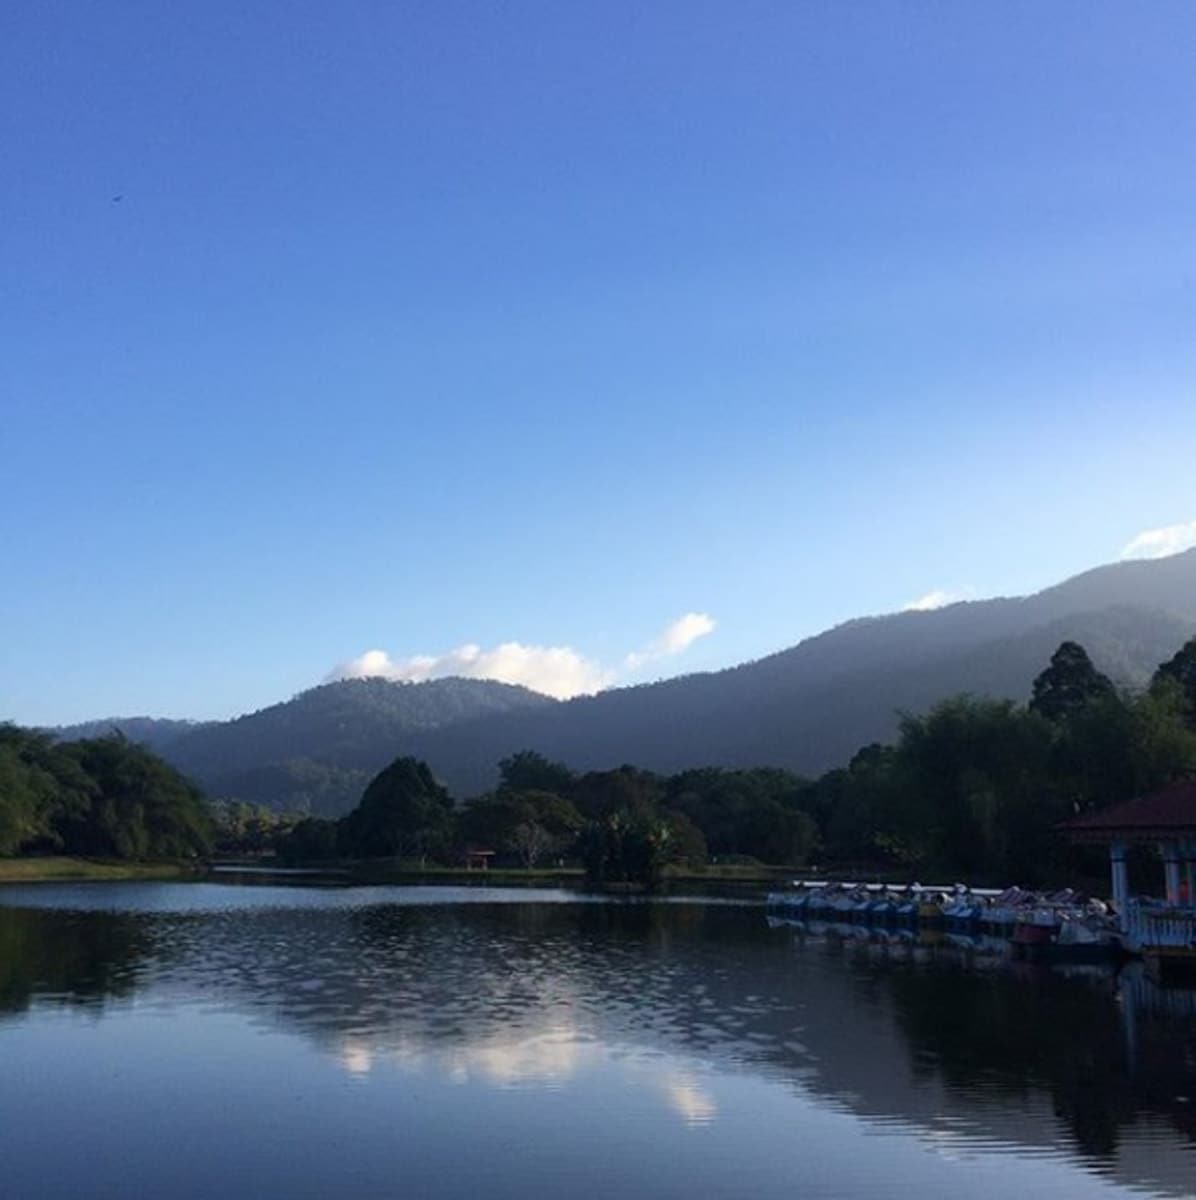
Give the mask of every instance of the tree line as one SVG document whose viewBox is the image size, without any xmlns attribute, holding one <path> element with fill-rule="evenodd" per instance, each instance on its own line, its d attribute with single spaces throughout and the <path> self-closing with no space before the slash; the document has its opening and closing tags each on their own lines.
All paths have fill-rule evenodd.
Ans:
<svg viewBox="0 0 1196 1200">
<path fill-rule="evenodd" d="M 1082 854 L 1058 837 L 1057 824 L 1080 812 L 1105 806 L 1196 772 L 1196 642 L 1194 638 L 1156 672 L 1148 689 L 1134 694 L 1118 691 L 1074 641 L 1062 644 L 1037 679 L 1027 705 L 962 695 L 945 701 L 924 715 L 904 717 L 895 743 L 865 747 L 845 766 L 810 781 L 782 768 L 698 768 L 667 776 L 628 766 L 580 774 L 529 749 L 502 760 L 496 789 L 458 805 L 424 762 L 401 756 L 370 780 L 355 808 L 339 820 L 287 817 L 245 804 L 206 804 L 195 785 L 148 750 L 117 736 L 66 742 L 10 725 L 0 726 L 0 854 L 51 852 L 131 858 L 277 852 L 292 861 L 383 858 L 452 864 L 470 849 L 489 849 L 509 865 L 581 864 L 594 881 L 656 883 L 670 863 L 749 862 L 969 878 L 974 881 L 1045 883 L 1083 867 Z"/>
<path fill-rule="evenodd" d="M 198 788 L 155 754 L 119 735 L 59 743 L 44 733 L 0 723 L 0 855 L 57 853 L 128 859 L 190 858 L 205 855 L 212 846 L 213 826 L 211 813 Z"/>
<path fill-rule="evenodd" d="M 1149 688 L 1138 694 L 1119 692 L 1076 642 L 1064 642 L 1035 682 L 1027 705 L 962 696 L 943 702 L 924 716 L 904 718 L 896 745 L 867 747 L 847 767 L 828 773 L 811 786 L 812 809 L 819 823 L 822 851 L 830 861 L 862 861 L 997 882 L 1045 883 L 1083 867 L 1085 856 L 1059 836 L 1058 825 L 1079 813 L 1103 808 L 1196 773 L 1196 638 L 1157 670 Z"/>
<path fill-rule="evenodd" d="M 1038 885 L 1084 868 L 1083 853 L 1068 846 L 1056 827 L 1071 816 L 1140 794 L 1196 771 L 1196 645 L 1195 638 L 1156 672 L 1150 687 L 1137 695 L 1120 691 L 1096 669 L 1082 646 L 1065 641 L 1036 680 L 1028 704 L 968 696 L 949 698 L 924 715 L 904 717 L 896 743 L 863 747 L 848 765 L 810 781 L 784 769 L 693 769 L 666 777 L 629 766 L 580 774 L 529 750 L 502 760 L 498 788 L 457 807 L 422 762 L 401 757 L 372 780 L 356 809 L 339 821 L 305 819 L 280 841 L 283 854 L 296 859 L 382 856 L 451 863 L 468 847 L 486 847 L 525 867 L 566 860 L 581 863 L 594 880 L 655 882 L 669 863 L 706 863 L 709 859 L 839 867 Z"/>
</svg>

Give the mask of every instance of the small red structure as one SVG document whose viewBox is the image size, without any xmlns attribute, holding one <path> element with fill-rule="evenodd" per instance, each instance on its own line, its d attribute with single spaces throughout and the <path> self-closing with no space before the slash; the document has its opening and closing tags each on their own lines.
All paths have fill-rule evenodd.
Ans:
<svg viewBox="0 0 1196 1200">
<path fill-rule="evenodd" d="M 488 870 L 491 860 L 495 855 L 495 851 L 490 849 L 469 848 L 465 852 L 465 864 L 467 870 Z"/>
</svg>

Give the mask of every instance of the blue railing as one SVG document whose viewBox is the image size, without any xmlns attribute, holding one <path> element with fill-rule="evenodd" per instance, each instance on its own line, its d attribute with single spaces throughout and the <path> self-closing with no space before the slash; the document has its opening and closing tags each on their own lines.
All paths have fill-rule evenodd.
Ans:
<svg viewBox="0 0 1196 1200">
<path fill-rule="evenodd" d="M 1196 907 L 1174 905 L 1143 899 L 1134 899 L 1127 904 L 1125 915 L 1125 934 L 1130 949 L 1146 951 L 1154 949 L 1167 950 L 1196 950 Z"/>
</svg>

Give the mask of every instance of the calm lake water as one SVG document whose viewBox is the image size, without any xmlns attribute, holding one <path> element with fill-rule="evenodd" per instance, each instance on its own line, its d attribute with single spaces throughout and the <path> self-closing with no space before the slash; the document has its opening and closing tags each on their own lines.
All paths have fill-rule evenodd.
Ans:
<svg viewBox="0 0 1196 1200">
<path fill-rule="evenodd" d="M 1196 1190 L 1196 1013 L 1190 993 L 1159 992 L 1140 978 L 1055 973 L 973 962 L 951 949 L 919 953 L 855 943 L 803 941 L 791 928 L 770 927 L 761 908 L 716 902 L 604 903 L 556 892 L 137 883 L 0 887 L 0 1193 L 8 1200 L 371 1197 L 796 1198 L 1192 1195 Z"/>
</svg>

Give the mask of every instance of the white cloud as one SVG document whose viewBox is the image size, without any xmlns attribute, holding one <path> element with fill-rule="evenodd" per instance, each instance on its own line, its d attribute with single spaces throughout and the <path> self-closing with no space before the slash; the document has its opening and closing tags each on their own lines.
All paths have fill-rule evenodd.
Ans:
<svg viewBox="0 0 1196 1200">
<path fill-rule="evenodd" d="M 950 591 L 942 589 L 934 589 L 905 605 L 902 611 L 911 612 L 927 612 L 939 609 L 952 604 L 974 598 L 974 588 L 969 587 L 954 591 Z"/>
<path fill-rule="evenodd" d="M 1136 535 L 1123 549 L 1120 556 L 1122 560 L 1133 559 L 1156 559 L 1170 556 L 1196 547 L 1196 520 L 1144 531 Z"/>
<path fill-rule="evenodd" d="M 452 676 L 495 680 L 524 686 L 547 695 L 562 699 L 598 691 L 614 682 L 613 673 L 569 647 L 547 647 L 508 642 L 487 649 L 471 643 L 438 655 L 418 655 L 394 661 L 386 651 L 375 649 L 335 668 L 328 676 L 329 680 L 378 677 L 399 681 L 416 682 Z"/>
<path fill-rule="evenodd" d="M 697 640 L 712 633 L 716 627 L 716 621 L 706 613 L 688 612 L 671 623 L 644 649 L 627 655 L 623 663 L 626 670 L 634 670 L 649 662 L 679 654 L 685 650 Z"/>
<path fill-rule="evenodd" d="M 665 629 L 657 640 L 662 655 L 670 655 L 680 653 L 686 649 L 695 641 L 714 632 L 717 623 L 709 614 L 689 612 L 676 620 Z"/>
<path fill-rule="evenodd" d="M 470 643 L 438 655 L 422 654 L 394 660 L 384 649 L 370 649 L 356 658 L 335 667 L 326 677 L 327 681 L 375 677 L 410 683 L 453 676 L 493 680 L 520 685 L 561 700 L 597 692 L 618 682 L 621 676 L 648 662 L 682 653 L 695 641 L 713 631 L 716 623 L 708 614 L 688 612 L 668 625 L 643 651 L 627 655 L 620 669 L 614 669 L 567 646 L 541 646 L 509 641 L 488 649 Z"/>
</svg>

